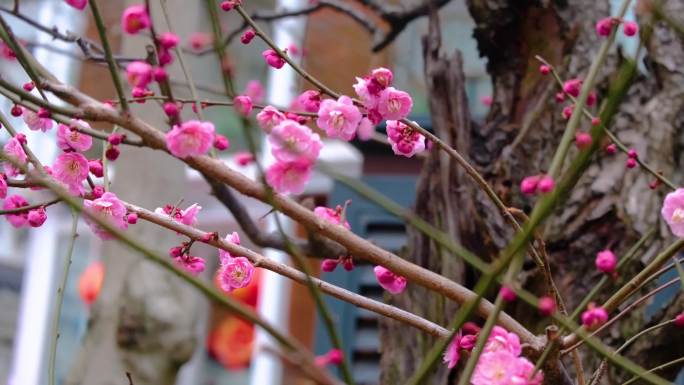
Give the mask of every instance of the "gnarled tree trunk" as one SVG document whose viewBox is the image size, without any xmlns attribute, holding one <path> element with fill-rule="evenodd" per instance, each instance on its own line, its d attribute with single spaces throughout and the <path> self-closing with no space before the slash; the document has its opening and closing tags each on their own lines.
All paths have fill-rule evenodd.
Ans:
<svg viewBox="0 0 684 385">
<path fill-rule="evenodd" d="M 558 89 L 552 78 L 539 73 L 535 55 L 541 55 L 556 67 L 566 79 L 585 76 L 602 40 L 594 31 L 595 21 L 610 14 L 609 1 L 542 1 L 470 0 L 467 5 L 476 23 L 475 36 L 481 54 L 488 59 L 487 69 L 494 85 L 493 104 L 483 125 L 470 124 L 464 103 L 463 81 L 457 54 L 447 58 L 439 56 L 432 21 L 431 34 L 425 41 L 425 64 L 433 126 L 437 134 L 467 157 L 480 171 L 509 206 L 529 210 L 536 201 L 520 194 L 518 185 L 525 176 L 543 173 L 549 164 L 567 123 L 560 114 L 564 104 L 555 103 L 553 96 Z M 620 256 L 652 227 L 658 225 L 659 211 L 665 188 L 654 191 L 648 187 L 653 177 L 638 169 L 626 170 L 626 156 L 599 153 L 562 207 L 556 209 L 547 221 L 545 238 L 554 277 L 567 306 L 572 310 L 600 278 L 594 266 L 595 253 L 609 247 Z M 639 73 L 610 128 L 627 144 L 637 149 L 640 157 L 678 183 L 683 179 L 677 171 L 681 161 L 680 149 L 684 142 L 684 46 L 678 36 L 664 24 L 657 22 L 653 35 L 645 44 L 648 73 Z M 513 231 L 490 201 L 458 167 L 435 148 L 426 161 L 418 188 L 416 212 L 482 257 L 491 258 L 512 239 Z M 418 332 L 401 328 L 391 321 L 383 321 L 383 384 L 393 384 L 412 373 L 433 342 Z M 412 228 L 406 258 L 461 282 L 471 284 L 475 274 L 464 268 L 456 258 L 443 252 Z M 662 329 L 631 348 L 627 355 L 645 367 L 652 367 L 683 355 L 684 347 L 678 338 L 670 338 L 672 330 Z M 443 325 L 452 317 L 456 306 L 409 284 L 408 295 L 393 302 Z M 616 345 L 637 331 L 671 317 L 681 310 L 681 294 L 663 311 L 646 321 L 642 309 L 635 311 L 630 320 L 622 321 L 606 341 Z M 668 242 L 669 232 L 661 226 L 658 239 L 649 243 L 622 278 L 605 289 L 598 302 L 647 262 Z M 548 290 L 534 263 L 528 260 L 518 280 L 540 296 Z M 619 49 L 613 49 L 598 77 L 599 104 L 621 59 Z M 524 304 L 518 303 L 508 311 L 536 333 L 543 331 L 538 317 Z M 435 384 L 453 383 L 443 365 L 426 383 Z M 668 15 L 682 15 L 684 0 L 667 1 Z M 587 374 L 595 369 L 596 360 L 586 354 Z M 674 379 L 679 367 L 660 372 L 665 378 Z M 587 130 L 590 122 L 584 120 L 580 129 Z M 572 148 L 569 158 L 577 154 Z"/>
</svg>

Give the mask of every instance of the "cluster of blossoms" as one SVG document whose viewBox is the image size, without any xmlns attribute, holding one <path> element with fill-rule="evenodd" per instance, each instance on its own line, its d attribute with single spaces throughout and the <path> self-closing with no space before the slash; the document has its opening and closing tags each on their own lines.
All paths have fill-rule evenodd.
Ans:
<svg viewBox="0 0 684 385">
<path fill-rule="evenodd" d="M 470 384 L 477 385 L 540 385 L 543 381 L 543 374 L 539 372 L 535 373 L 533 363 L 526 358 L 521 356 L 522 351 L 519 337 L 499 326 L 495 326 L 491 332 L 476 366 Z M 444 361 L 449 368 L 454 368 L 458 362 L 462 351 L 470 352 L 475 344 L 480 329 L 475 326 L 464 327 L 454 338 L 444 354 Z"/>
<path fill-rule="evenodd" d="M 251 282 L 254 271 L 254 267 L 248 259 L 242 256 L 235 256 L 228 252 L 223 250 L 219 250 L 220 267 L 218 272 L 219 282 L 221 289 L 227 292 L 246 287 Z M 240 245 L 240 241 L 238 233 L 234 232 L 226 236 L 225 240 L 236 245 Z"/>
<path fill-rule="evenodd" d="M 343 218 L 345 208 L 339 205 L 334 209 L 332 209 L 327 207 L 319 206 L 314 209 L 314 213 L 320 218 L 335 225 L 341 225 L 348 230 L 351 228 L 349 223 L 345 220 Z M 352 256 L 341 256 L 337 259 L 324 259 L 321 263 L 321 270 L 325 272 L 333 272 L 339 264 L 347 271 L 351 271 L 354 267 Z"/>
</svg>

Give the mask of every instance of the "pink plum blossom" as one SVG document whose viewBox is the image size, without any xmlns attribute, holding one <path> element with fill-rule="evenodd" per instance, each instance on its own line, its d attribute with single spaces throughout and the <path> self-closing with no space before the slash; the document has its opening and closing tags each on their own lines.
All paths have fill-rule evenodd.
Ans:
<svg viewBox="0 0 684 385">
<path fill-rule="evenodd" d="M 569 94 L 574 97 L 578 97 L 580 93 L 582 85 L 582 80 L 580 79 L 569 79 L 563 83 L 563 90 L 568 94 Z"/>
<path fill-rule="evenodd" d="M 67 151 L 76 151 L 83 152 L 89 150 L 92 145 L 92 136 L 82 133 L 76 129 L 60 123 L 57 130 L 57 144 L 60 149 Z M 79 120 L 75 120 L 74 124 L 82 125 L 86 127 L 90 127 L 86 122 Z"/>
<path fill-rule="evenodd" d="M 615 18 L 611 17 L 606 17 L 601 19 L 597 22 L 595 27 L 596 31 L 599 36 L 609 36 L 611 32 L 613 27 L 616 23 L 617 21 Z"/>
<path fill-rule="evenodd" d="M 253 154 L 251 152 L 247 152 L 243 151 L 244 152 L 239 152 L 235 154 L 234 158 L 236 163 L 240 166 L 246 166 L 251 163 L 254 162 L 255 158 Z"/>
<path fill-rule="evenodd" d="M 507 330 L 499 326 L 494 326 L 489 336 L 483 352 L 493 352 L 501 350 L 507 351 L 517 356 L 521 355 L 521 347 L 520 340 L 517 334 L 508 332 Z"/>
<path fill-rule="evenodd" d="M 316 122 L 319 127 L 323 129 L 330 138 L 340 138 L 344 140 L 351 140 L 355 136 L 356 130 L 361 120 L 362 116 L 359 110 L 348 96 L 340 96 L 338 100 L 327 99 L 321 102 L 318 112 L 318 117 Z"/>
<path fill-rule="evenodd" d="M 470 382 L 474 385 L 509 385 L 513 384 L 512 378 L 515 372 L 515 366 L 518 360 L 517 356 L 506 350 L 502 350 L 493 352 L 482 354 L 479 359 Z"/>
<path fill-rule="evenodd" d="M 5 175 L 1 173 L 0 174 L 0 199 L 2 199 L 6 198 L 8 189 L 8 186 Z"/>
<path fill-rule="evenodd" d="M 93 200 L 84 200 L 84 210 L 91 215 L 98 215 L 105 220 L 112 226 L 121 230 L 128 229 L 128 224 L 126 220 L 126 209 L 124 205 L 113 192 L 105 192 L 101 197 Z M 100 238 L 104 240 L 114 239 L 114 236 L 87 215 L 85 219 L 93 232 Z"/>
<path fill-rule="evenodd" d="M 638 31 L 638 25 L 636 22 L 630 21 L 627 21 L 623 22 L 623 32 L 625 35 L 630 37 L 635 35 Z"/>
<path fill-rule="evenodd" d="M 47 215 L 44 207 L 40 207 L 29 211 L 27 216 L 28 224 L 32 227 L 36 228 L 42 226 L 47 219 Z"/>
<path fill-rule="evenodd" d="M 462 337 L 462 332 L 459 330 L 450 343 L 444 353 L 443 357 L 443 361 L 449 369 L 453 369 L 459 361 L 460 357 L 461 344 L 460 344 Z"/>
<path fill-rule="evenodd" d="M 617 262 L 617 258 L 614 253 L 610 250 L 604 250 L 596 254 L 595 264 L 598 270 L 604 273 L 612 275 L 616 273 Z"/>
<path fill-rule="evenodd" d="M 142 30 L 148 28 L 151 24 L 151 20 L 147 12 L 145 5 L 141 4 L 136 4 L 128 7 L 123 11 L 121 19 L 121 26 L 123 31 L 129 34 L 136 34 Z"/>
<path fill-rule="evenodd" d="M 581 317 L 582 323 L 587 329 L 592 330 L 597 328 L 606 323 L 609 317 L 607 311 L 602 307 L 596 306 L 592 303 L 590 303 L 587 310 L 582 313 Z"/>
<path fill-rule="evenodd" d="M 302 158 L 314 162 L 318 157 L 323 144 L 318 134 L 314 133 L 307 127 L 291 120 L 285 120 L 274 127 L 268 137 L 270 143 L 272 147 L 272 153 L 277 160 L 287 162 Z"/>
<path fill-rule="evenodd" d="M 395 154 L 407 157 L 411 157 L 416 154 L 425 150 L 425 137 L 421 134 L 402 122 L 394 120 L 388 120 L 386 123 L 386 129 L 389 141 Z"/>
<path fill-rule="evenodd" d="M 171 205 L 167 205 L 163 208 L 159 207 L 155 209 L 155 213 L 168 216 L 172 218 L 178 222 L 188 226 L 194 226 L 198 224 L 197 215 L 202 208 L 199 204 L 195 203 L 183 210 L 178 207 L 175 207 Z"/>
<path fill-rule="evenodd" d="M 342 225 L 348 230 L 351 228 L 349 222 L 345 220 L 343 224 L 341 223 L 342 219 L 342 215 L 344 208 L 338 205 L 335 209 L 330 208 L 322 206 L 315 207 L 313 211 L 315 215 L 321 218 L 330 223 L 337 225 Z"/>
<path fill-rule="evenodd" d="M 248 285 L 251 281 L 254 270 L 254 267 L 248 259 L 244 257 L 235 257 L 224 260 L 221 265 L 219 272 L 219 280 L 221 288 L 226 292 L 230 292 L 236 289 L 242 288 Z"/>
<path fill-rule="evenodd" d="M 66 3 L 74 8 L 78 9 L 79 10 L 83 10 L 86 6 L 88 4 L 88 0 L 65 0 Z"/>
<path fill-rule="evenodd" d="M 14 158 L 15 160 L 25 164 L 28 158 L 21 144 L 19 139 L 16 137 L 11 137 L 4 146 L 3 149 L 6 154 Z M 15 177 L 19 175 L 21 170 L 9 162 L 4 162 L 3 166 L 6 174 L 11 177 Z"/>
<path fill-rule="evenodd" d="M 320 367 L 324 367 L 328 365 L 338 365 L 342 363 L 344 357 L 342 351 L 338 349 L 332 349 L 325 354 L 315 357 L 314 361 L 316 365 Z"/>
<path fill-rule="evenodd" d="M 307 90 L 298 96 L 296 100 L 296 105 L 301 107 L 304 111 L 309 112 L 318 112 L 320 108 L 321 101 L 321 97 L 320 92 L 312 90 Z"/>
<path fill-rule="evenodd" d="M 239 114 L 243 116 L 249 116 L 253 108 L 253 104 L 251 99 L 249 96 L 241 95 L 242 96 L 237 96 L 233 99 L 234 107 L 235 111 Z"/>
<path fill-rule="evenodd" d="M 204 155 L 208 152 L 213 143 L 215 130 L 214 125 L 210 122 L 203 122 L 195 120 L 191 120 L 179 125 L 175 125 L 172 130 L 166 134 L 166 141 L 167 147 L 171 154 L 180 158 L 185 158 L 192 156 Z"/>
<path fill-rule="evenodd" d="M 374 266 L 374 272 L 380 286 L 392 294 L 397 294 L 401 293 L 405 289 L 407 282 L 405 278 L 394 273 L 388 269 L 382 266 Z"/>
<path fill-rule="evenodd" d="M 2 206 L 3 210 L 11 210 L 21 208 L 29 205 L 28 201 L 20 195 L 15 195 L 10 196 L 5 199 Z M 6 220 L 15 228 L 20 228 L 26 226 L 28 223 L 28 211 L 23 211 L 15 214 L 9 214 L 5 215 Z"/>
<path fill-rule="evenodd" d="M 129 84 L 133 87 L 145 88 L 152 80 L 153 69 L 151 65 L 145 62 L 141 61 L 133 61 L 127 65 L 126 70 L 127 80 Z"/>
<path fill-rule="evenodd" d="M 83 183 L 87 178 L 89 171 L 89 166 L 88 161 L 82 154 L 74 152 L 64 153 L 58 156 L 52 168 L 53 175 L 55 179 L 64 184 L 69 190 L 71 194 L 80 195 L 84 192 Z"/>
<path fill-rule="evenodd" d="M 357 135 L 359 140 L 365 141 L 370 140 L 375 132 L 375 125 L 368 118 L 364 117 L 360 122 L 357 131 Z"/>
<path fill-rule="evenodd" d="M 158 40 L 161 47 L 165 49 L 171 49 L 177 47 L 180 41 L 180 40 L 179 36 L 171 32 L 164 32 L 159 36 Z"/>
<path fill-rule="evenodd" d="M 388 69 L 383 67 L 378 67 L 380 68 L 372 69 L 370 77 L 372 80 L 383 88 L 389 87 L 392 83 L 393 79 L 393 75 L 392 71 Z"/>
<path fill-rule="evenodd" d="M 674 191 L 667 194 L 664 200 L 662 209 L 661 210 L 661 215 L 670 228 L 673 234 L 678 237 L 684 237 L 684 188 L 679 188 Z"/>
<path fill-rule="evenodd" d="M 256 119 L 259 125 L 266 133 L 270 133 L 274 126 L 278 125 L 286 119 L 285 115 L 274 107 L 269 105 L 264 108 L 256 115 Z"/>
<path fill-rule="evenodd" d="M 262 56 L 267 64 L 275 69 L 279 69 L 283 67 L 286 63 L 284 59 L 274 49 L 268 49 L 262 52 Z"/>
<path fill-rule="evenodd" d="M 229 260 L 236 257 L 229 252 L 223 249 L 219 249 L 219 260 L 221 264 L 225 264 Z M 225 240 L 227 242 L 237 245 L 241 244 L 238 232 L 233 232 L 226 235 Z"/>
<path fill-rule="evenodd" d="M 28 109 L 25 109 L 23 115 L 23 119 L 26 124 L 30 130 L 35 131 L 39 131 L 45 132 L 49 130 L 53 127 L 53 123 L 52 119 L 48 118 L 42 117 L 41 118 L 39 114 Z"/>
<path fill-rule="evenodd" d="M 378 110 L 383 119 L 392 120 L 399 120 L 407 117 L 410 112 L 413 105 L 413 102 L 409 94 L 403 91 L 397 90 L 392 87 L 387 87 L 380 93 L 380 97 L 378 103 Z"/>
<path fill-rule="evenodd" d="M 294 161 L 285 162 L 283 161 L 277 161 L 269 167 L 266 173 L 266 181 L 274 190 L 280 193 L 290 193 L 297 194 L 302 193 L 307 182 L 310 179 L 313 167 L 313 163 L 309 160 L 300 158 Z"/>
<path fill-rule="evenodd" d="M 265 95 L 265 91 L 263 86 L 260 81 L 256 80 L 250 80 L 245 87 L 243 95 L 250 97 L 253 102 L 259 103 L 263 102 Z"/>
<path fill-rule="evenodd" d="M 186 254 L 187 255 L 180 255 L 174 258 L 174 261 L 177 266 L 194 276 L 197 276 L 205 270 L 205 260 L 202 258 Z"/>
</svg>

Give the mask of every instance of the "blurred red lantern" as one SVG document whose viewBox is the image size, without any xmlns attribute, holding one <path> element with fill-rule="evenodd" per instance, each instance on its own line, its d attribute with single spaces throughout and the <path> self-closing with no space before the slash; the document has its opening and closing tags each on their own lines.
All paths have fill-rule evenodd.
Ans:
<svg viewBox="0 0 684 385">
<path fill-rule="evenodd" d="M 105 271 L 103 263 L 99 261 L 95 261 L 88 266 L 83 272 L 79 278 L 78 287 L 79 294 L 82 300 L 88 305 L 92 304 L 97 297 L 102 287 L 104 278 Z"/>
<path fill-rule="evenodd" d="M 230 316 L 225 318 L 213 329 L 209 335 L 207 343 L 207 348 L 209 352 L 221 365 L 230 370 L 242 369 L 249 366 L 253 348 L 254 338 L 254 325 L 246 322 L 234 316 Z"/>
</svg>

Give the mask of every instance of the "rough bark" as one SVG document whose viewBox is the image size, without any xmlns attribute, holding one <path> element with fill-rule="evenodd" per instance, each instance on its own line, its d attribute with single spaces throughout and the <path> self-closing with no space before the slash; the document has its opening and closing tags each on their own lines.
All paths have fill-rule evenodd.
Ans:
<svg viewBox="0 0 684 385">
<path fill-rule="evenodd" d="M 520 194 L 518 184 L 524 176 L 543 173 L 549 164 L 566 124 L 561 115 L 562 106 L 552 99 L 557 90 L 552 78 L 540 75 L 534 55 L 541 55 L 558 68 L 564 78 L 580 77 L 585 74 L 602 40 L 594 32 L 594 22 L 610 13 L 608 0 L 544 1 L 468 0 L 468 7 L 476 23 L 474 34 L 481 54 L 489 60 L 487 68 L 493 83 L 493 105 L 483 125 L 471 125 L 464 121 L 468 113 L 447 108 L 462 94 L 458 86 L 446 93 L 439 91 L 458 75 L 458 66 L 447 67 L 447 77 L 434 81 L 435 61 L 428 51 L 426 58 L 426 81 L 430 89 L 432 121 L 437 133 L 471 159 L 508 205 L 529 211 L 535 201 Z M 658 224 L 659 208 L 666 190 L 662 187 L 655 192 L 647 187 L 654 178 L 638 169 L 626 170 L 624 155 L 609 156 L 599 153 L 562 208 L 556 209 L 548 221 L 545 234 L 554 277 L 569 308 L 573 309 L 600 278 L 595 269 L 594 256 L 601 249 L 610 248 L 620 256 L 648 229 Z M 684 117 L 684 48 L 676 34 L 659 22 L 650 40 L 646 42 L 648 72 L 638 76 L 611 127 L 627 145 L 636 148 L 641 158 L 680 184 L 682 177 L 677 171 L 682 161 Z M 444 229 L 481 256 L 492 257 L 492 251 L 505 247 L 513 231 L 482 192 L 474 190 L 472 181 L 462 177 L 448 161 L 438 162 L 439 156 L 433 150 L 425 165 L 418 188 L 418 214 Z M 387 333 L 383 342 L 384 384 L 411 372 L 424 353 L 425 345 L 414 343 L 419 338 L 403 329 L 403 342 L 392 341 Z M 673 332 L 666 328 L 631 349 L 628 355 L 645 367 L 652 367 L 684 354 L 681 339 L 666 337 Z M 437 298 L 412 291 L 397 304 L 443 324 L 454 307 Z M 441 272 L 446 256 L 437 253 L 424 238 L 411 231 L 407 258 Z M 606 341 L 615 346 L 635 331 L 669 318 L 677 310 L 670 309 L 657 314 L 646 326 L 641 309 L 608 334 Z M 630 277 L 668 241 L 669 231 L 661 226 L 660 238 L 650 244 L 631 270 L 606 290 L 606 294 Z M 600 102 L 621 59 L 619 49 L 615 48 L 600 73 L 597 86 Z M 528 260 L 519 280 L 538 294 L 544 294 L 547 289 L 534 264 Z M 544 324 L 525 304 L 518 304 L 509 311 L 534 331 L 542 333 Z M 448 383 L 448 375 L 443 367 L 426 384 Z M 669 14 L 681 14 L 684 1 L 667 1 Z M 460 266 L 457 271 L 445 271 L 450 278 L 462 280 L 470 274 Z M 456 203 L 439 210 L 445 195 L 441 185 L 449 183 L 449 202 Z M 587 373 L 596 368 L 591 354 L 586 354 Z M 674 368 L 660 373 L 671 380 L 679 369 Z M 383 331 L 396 332 L 386 323 Z M 681 297 L 672 301 L 681 304 Z M 583 121 L 584 130 L 590 123 Z"/>
</svg>

